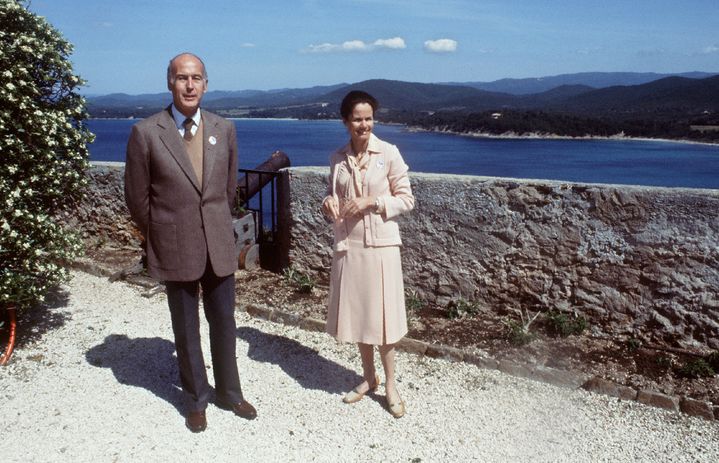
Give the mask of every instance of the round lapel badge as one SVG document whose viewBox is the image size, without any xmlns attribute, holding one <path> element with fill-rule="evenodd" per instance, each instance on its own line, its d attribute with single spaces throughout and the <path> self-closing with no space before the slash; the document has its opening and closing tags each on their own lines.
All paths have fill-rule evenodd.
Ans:
<svg viewBox="0 0 719 463">
<path fill-rule="evenodd" d="M 211 145 L 215 145 L 217 141 L 217 140 L 214 136 L 210 136 L 208 140 Z"/>
</svg>

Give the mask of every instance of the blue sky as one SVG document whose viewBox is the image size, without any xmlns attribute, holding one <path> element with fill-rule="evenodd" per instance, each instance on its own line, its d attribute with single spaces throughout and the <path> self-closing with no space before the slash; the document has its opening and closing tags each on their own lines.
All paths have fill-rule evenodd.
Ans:
<svg viewBox="0 0 719 463">
<path fill-rule="evenodd" d="M 653 1 L 641 0 L 606 0 L 602 1 L 526 0 L 250 0 L 31 0 L 30 9 L 46 18 L 76 46 L 72 58 L 77 72 L 88 81 L 87 94 L 128 93 L 154 93 L 166 91 L 164 74 L 169 57 L 187 49 L 201 56 L 207 65 L 210 90 L 268 89 L 349 83 L 374 77 L 418 82 L 489 81 L 507 77 L 522 78 L 590 71 L 682 72 L 689 71 L 719 72 L 719 17 L 716 0 Z"/>
</svg>

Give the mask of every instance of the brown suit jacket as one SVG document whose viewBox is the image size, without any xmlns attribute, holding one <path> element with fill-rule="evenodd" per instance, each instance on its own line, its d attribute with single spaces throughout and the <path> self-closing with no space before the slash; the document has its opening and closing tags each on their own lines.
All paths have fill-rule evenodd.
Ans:
<svg viewBox="0 0 719 463">
<path fill-rule="evenodd" d="M 219 276 L 229 275 L 238 268 L 234 252 L 234 234 L 230 212 L 234 201 L 237 181 L 237 148 L 235 127 L 233 123 L 202 109 L 204 138 L 203 183 L 199 185 L 188 154 L 168 108 L 134 125 L 127 146 L 125 174 L 125 197 L 130 213 L 146 240 L 148 271 L 153 278 L 166 281 L 191 281 L 199 279 L 205 270 L 208 256 L 214 273 Z"/>
</svg>

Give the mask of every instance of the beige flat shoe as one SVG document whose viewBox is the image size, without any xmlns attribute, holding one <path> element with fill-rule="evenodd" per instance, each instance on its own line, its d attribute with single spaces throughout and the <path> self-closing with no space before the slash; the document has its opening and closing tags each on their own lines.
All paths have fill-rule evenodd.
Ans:
<svg viewBox="0 0 719 463">
<path fill-rule="evenodd" d="M 389 400 L 387 400 L 388 408 L 390 412 L 394 418 L 400 418 L 404 416 L 406 412 L 405 403 L 401 399 L 400 402 L 394 403 L 389 403 Z"/>
<path fill-rule="evenodd" d="M 357 402 L 362 399 L 367 392 L 372 392 L 376 391 L 379 385 L 380 381 L 379 376 L 375 374 L 375 378 L 374 384 L 371 384 L 369 388 L 366 392 L 359 392 L 357 388 L 360 386 L 356 387 L 351 391 L 346 394 L 343 399 L 343 402 L 349 404 Z"/>
</svg>

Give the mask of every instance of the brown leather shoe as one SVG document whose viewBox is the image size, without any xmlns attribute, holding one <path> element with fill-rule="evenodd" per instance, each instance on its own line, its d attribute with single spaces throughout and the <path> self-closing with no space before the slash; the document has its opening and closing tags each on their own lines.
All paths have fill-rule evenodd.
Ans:
<svg viewBox="0 0 719 463">
<path fill-rule="evenodd" d="M 245 400 L 241 402 L 231 404 L 219 399 L 216 402 L 217 406 L 223 409 L 233 411 L 235 415 L 243 418 L 248 420 L 252 420 L 256 418 L 257 414 L 256 410 L 250 403 Z"/>
<path fill-rule="evenodd" d="M 186 427 L 194 433 L 198 433 L 204 431 L 207 425 L 205 410 L 200 411 L 190 411 L 186 418 Z"/>
</svg>

